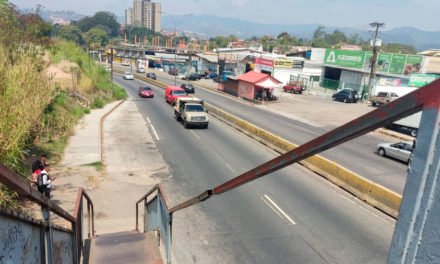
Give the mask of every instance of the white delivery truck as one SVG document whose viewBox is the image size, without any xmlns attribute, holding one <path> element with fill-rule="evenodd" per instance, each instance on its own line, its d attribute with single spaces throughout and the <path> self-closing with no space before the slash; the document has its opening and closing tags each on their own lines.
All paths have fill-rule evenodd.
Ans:
<svg viewBox="0 0 440 264">
<path fill-rule="evenodd" d="M 420 124 L 421 119 L 422 111 L 419 112 L 407 117 L 394 122 L 393 125 L 406 130 L 409 130 L 410 134 L 415 137 L 417 134 L 418 129 Z"/>
</svg>

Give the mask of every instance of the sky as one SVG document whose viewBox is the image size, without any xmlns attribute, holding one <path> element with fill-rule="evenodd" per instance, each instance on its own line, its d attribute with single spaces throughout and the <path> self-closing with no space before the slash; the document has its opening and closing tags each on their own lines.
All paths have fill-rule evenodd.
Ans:
<svg viewBox="0 0 440 264">
<path fill-rule="evenodd" d="M 162 3 L 162 10 L 165 15 L 183 15 L 187 14 L 202 15 L 214 15 L 222 17 L 228 17 L 255 22 L 274 24 L 306 24 L 317 23 L 327 26 L 350 27 L 368 29 L 371 22 L 376 21 L 386 23 L 385 30 L 396 27 L 409 26 L 430 31 L 440 31 L 440 24 L 437 19 L 440 12 L 440 0 L 160 0 L 152 1 Z M 98 11 L 109 11 L 114 13 L 118 16 L 124 16 L 124 10 L 132 5 L 133 0 L 79 0 L 71 1 L 49 0 L 15 0 L 9 1 L 21 8 L 35 8 L 38 3 L 46 10 L 69 10 L 86 15 L 92 15 Z"/>
</svg>

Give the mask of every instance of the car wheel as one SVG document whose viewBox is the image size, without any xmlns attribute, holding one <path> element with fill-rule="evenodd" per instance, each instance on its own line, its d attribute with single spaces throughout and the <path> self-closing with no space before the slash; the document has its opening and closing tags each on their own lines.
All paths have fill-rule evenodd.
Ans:
<svg viewBox="0 0 440 264">
<path fill-rule="evenodd" d="M 283 90 L 284 92 L 288 92 L 287 91 L 284 87 Z"/>
<path fill-rule="evenodd" d="M 300 91 L 299 94 L 302 94 L 302 91 Z"/>
<path fill-rule="evenodd" d="M 343 100 L 344 103 L 347 103 L 347 99 L 345 97 Z"/>
<path fill-rule="evenodd" d="M 385 149 L 381 148 L 378 149 L 378 154 L 381 156 L 385 156 L 386 154 Z"/>
<path fill-rule="evenodd" d="M 412 135 L 410 136 L 416 137 L 417 135 L 417 129 L 412 129 L 410 133 Z"/>
<path fill-rule="evenodd" d="M 185 120 L 183 123 L 184 128 L 188 128 L 189 127 L 187 122 Z"/>
<path fill-rule="evenodd" d="M 207 129 L 208 128 L 208 124 L 207 124 L 202 127 L 205 129 Z"/>
<path fill-rule="evenodd" d="M 372 102 L 372 105 L 373 107 L 377 105 L 376 104 L 375 102 Z"/>
</svg>

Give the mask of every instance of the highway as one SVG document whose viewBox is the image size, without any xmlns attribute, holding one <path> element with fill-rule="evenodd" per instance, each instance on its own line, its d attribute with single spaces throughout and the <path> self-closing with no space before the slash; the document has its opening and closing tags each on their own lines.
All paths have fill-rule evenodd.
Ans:
<svg viewBox="0 0 440 264">
<path fill-rule="evenodd" d="M 395 224 L 394 220 L 361 202 L 300 165 L 295 164 L 263 178 L 175 214 L 173 228 L 173 255 L 178 263 L 385 263 Z M 166 194 L 172 205 L 199 194 L 203 191 L 226 181 L 278 155 L 273 151 L 215 119 L 211 119 L 209 129 L 186 129 L 175 120 L 172 108 L 165 103 L 163 90 L 153 86 L 155 99 L 142 99 L 137 96 L 137 88 L 145 83 L 139 80 L 123 81 L 120 74 L 115 74 L 115 83 L 126 89 L 129 94 L 130 100 L 134 100 L 147 126 L 155 138 L 161 153 L 168 164 L 172 177 L 164 182 Z M 197 88 L 197 95 L 206 95 Z"/>
<path fill-rule="evenodd" d="M 378 143 L 384 143 L 384 138 L 368 134 L 322 153 L 320 154 L 326 158 L 337 163 L 362 176 L 386 187 L 400 194 L 403 194 L 407 173 L 407 165 L 403 163 L 390 159 L 381 157 L 375 153 L 375 148 Z M 298 145 L 302 144 L 323 134 L 334 127 L 317 127 L 262 109 L 257 106 L 253 106 L 230 98 L 204 88 L 196 87 L 195 95 L 200 98 L 205 100 L 209 103 L 253 124 Z M 157 75 L 157 80 L 172 85 L 174 84 L 174 80 Z M 180 86 L 183 82 L 178 79 L 176 83 Z"/>
</svg>

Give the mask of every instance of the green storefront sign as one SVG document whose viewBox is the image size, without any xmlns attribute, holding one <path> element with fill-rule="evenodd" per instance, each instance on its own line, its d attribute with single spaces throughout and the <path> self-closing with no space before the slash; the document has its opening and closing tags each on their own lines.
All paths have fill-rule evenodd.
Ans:
<svg viewBox="0 0 440 264">
<path fill-rule="evenodd" d="M 407 55 L 397 54 L 393 54 L 389 70 L 389 73 L 398 74 L 403 74 L 404 69 L 407 57 Z"/>
<path fill-rule="evenodd" d="M 440 78 L 440 75 L 434 74 L 411 74 L 410 80 L 409 82 L 409 86 L 416 87 L 421 87 L 432 82 L 433 81 L 439 78 Z"/>
<path fill-rule="evenodd" d="M 376 67 L 377 71 L 380 72 L 388 72 L 389 70 L 392 59 L 392 55 L 394 54 L 388 53 L 379 53 L 378 56 Z"/>
<path fill-rule="evenodd" d="M 361 51 L 339 50 L 331 49 L 327 49 L 325 54 L 324 63 L 327 64 L 331 65 L 335 65 L 343 67 L 362 68 L 364 64 L 365 54 L 365 52 Z"/>
</svg>

